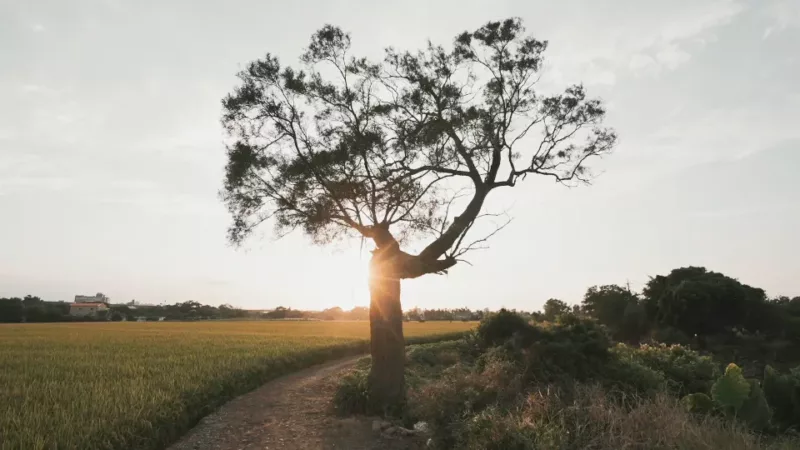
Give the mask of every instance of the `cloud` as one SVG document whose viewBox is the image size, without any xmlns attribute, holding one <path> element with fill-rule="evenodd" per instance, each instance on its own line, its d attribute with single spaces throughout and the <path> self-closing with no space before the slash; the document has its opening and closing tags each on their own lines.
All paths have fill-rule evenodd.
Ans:
<svg viewBox="0 0 800 450">
<path fill-rule="evenodd" d="M 38 33 L 41 32 L 45 31 L 45 26 L 39 23 L 37 23 L 32 25 L 31 26 L 31 30 Z"/>
<path fill-rule="evenodd" d="M 48 87 L 48 86 L 36 84 L 22 84 L 19 89 L 23 94 L 53 95 L 60 94 L 62 91 Z"/>
<path fill-rule="evenodd" d="M 553 42 L 551 60 L 561 70 L 557 73 L 572 74 L 579 79 L 587 80 L 600 75 L 607 85 L 610 78 L 602 73 L 607 71 L 615 74 L 615 80 L 625 73 L 656 75 L 660 72 L 676 70 L 691 61 L 692 53 L 716 40 L 718 29 L 734 21 L 746 9 L 740 0 L 718 0 L 702 2 L 698 1 L 671 3 L 658 6 L 637 2 L 630 4 L 624 13 L 619 9 L 589 9 L 579 17 L 571 18 L 576 23 L 567 29 L 557 29 L 562 33 L 551 36 Z M 577 35 L 575 29 L 596 30 L 598 22 L 605 25 L 601 31 Z"/>
<path fill-rule="evenodd" d="M 700 116 L 676 117 L 664 125 L 656 132 L 647 136 L 648 148 L 653 156 L 658 155 L 662 162 L 670 160 L 681 165 L 688 164 L 692 165 L 722 161 L 734 161 L 754 154 L 786 141 L 800 139 L 800 130 L 794 125 L 791 117 L 777 117 L 764 114 L 760 109 L 741 108 L 737 109 L 712 109 Z"/>
<path fill-rule="evenodd" d="M 38 189 L 52 191 L 60 191 L 68 189 L 75 185 L 74 180 L 70 178 L 61 176 L 16 176 L 14 177 L 7 177 L 0 180 L 0 193 L 6 193 L 15 189 L 22 189 L 26 190 L 33 189 Z"/>
<path fill-rule="evenodd" d="M 674 70 L 681 65 L 689 61 L 691 57 L 689 53 L 679 48 L 677 45 L 671 44 L 660 50 L 656 55 L 655 60 L 660 64 L 664 66 L 670 70 Z"/>
<path fill-rule="evenodd" d="M 690 211 L 687 214 L 688 216 L 700 219 L 740 219 L 744 216 L 753 215 L 763 215 L 775 213 L 777 211 L 787 211 L 797 209 L 797 205 L 784 203 L 785 204 L 772 204 L 747 207 L 720 209 L 714 209 Z"/>
<path fill-rule="evenodd" d="M 123 190 L 153 190 L 158 188 L 158 184 L 151 180 L 143 179 L 124 179 L 120 180 L 114 180 L 109 183 L 110 187 Z"/>
<path fill-rule="evenodd" d="M 652 56 L 644 54 L 634 54 L 631 58 L 628 66 L 630 70 L 636 73 L 637 72 L 645 71 L 649 69 L 655 68 L 657 64 L 656 60 Z"/>
<path fill-rule="evenodd" d="M 796 0 L 775 0 L 768 3 L 763 10 L 763 15 L 773 24 L 765 31 L 764 38 L 768 37 L 772 32 L 779 32 L 791 27 L 800 27 L 800 3 Z"/>
</svg>

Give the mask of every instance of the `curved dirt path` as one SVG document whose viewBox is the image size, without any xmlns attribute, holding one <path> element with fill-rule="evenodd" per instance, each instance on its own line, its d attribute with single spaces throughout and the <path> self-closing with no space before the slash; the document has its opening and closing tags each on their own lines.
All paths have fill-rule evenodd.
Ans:
<svg viewBox="0 0 800 450">
<path fill-rule="evenodd" d="M 408 450 L 425 448 L 419 437 L 387 438 L 372 430 L 372 419 L 365 417 L 340 418 L 334 414 L 331 403 L 338 378 L 355 363 L 359 356 L 338 360 L 306 369 L 274 380 L 251 392 L 234 399 L 203 419 L 178 442 L 170 446 L 168 450 L 250 450 L 285 449 L 298 450 L 327 449 L 370 450 L 375 449 Z"/>
</svg>

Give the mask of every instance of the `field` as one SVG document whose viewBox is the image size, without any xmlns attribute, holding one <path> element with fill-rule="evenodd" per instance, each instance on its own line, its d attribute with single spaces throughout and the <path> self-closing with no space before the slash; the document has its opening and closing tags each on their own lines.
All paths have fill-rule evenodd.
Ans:
<svg viewBox="0 0 800 450">
<path fill-rule="evenodd" d="M 326 360 L 367 350 L 369 330 L 367 322 L 291 322 L 222 321 L 183 323 L 105 323 L 0 325 L 0 449 L 61 449 L 162 448 L 226 400 L 252 389 L 269 379 Z M 405 323 L 405 334 L 409 341 L 430 339 L 434 336 L 464 331 L 475 324 L 458 322 Z"/>
</svg>

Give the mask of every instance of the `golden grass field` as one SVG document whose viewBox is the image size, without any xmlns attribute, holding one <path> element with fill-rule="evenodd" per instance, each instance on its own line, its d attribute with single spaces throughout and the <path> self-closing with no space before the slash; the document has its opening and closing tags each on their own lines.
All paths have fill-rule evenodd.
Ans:
<svg viewBox="0 0 800 450">
<path fill-rule="evenodd" d="M 325 360 L 366 351 L 368 347 L 369 327 L 368 322 L 234 321 L 203 322 L 8 324 L 0 326 L 0 449 L 161 449 L 226 400 L 250 390 L 270 379 Z M 476 323 L 448 322 L 404 323 L 405 336 L 411 341 L 465 331 Z"/>
</svg>

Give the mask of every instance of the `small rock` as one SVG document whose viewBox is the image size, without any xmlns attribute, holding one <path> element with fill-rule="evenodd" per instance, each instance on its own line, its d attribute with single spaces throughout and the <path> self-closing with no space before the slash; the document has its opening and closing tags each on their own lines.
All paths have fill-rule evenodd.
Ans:
<svg viewBox="0 0 800 450">
<path fill-rule="evenodd" d="M 427 422 L 421 421 L 416 423 L 415 423 L 413 427 L 414 431 L 418 432 L 419 433 L 427 433 L 431 430 Z"/>
<path fill-rule="evenodd" d="M 429 438 L 426 443 L 426 445 L 428 448 L 432 448 L 434 444 L 433 443 L 433 439 L 431 438 Z"/>
</svg>

